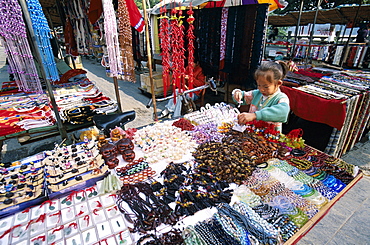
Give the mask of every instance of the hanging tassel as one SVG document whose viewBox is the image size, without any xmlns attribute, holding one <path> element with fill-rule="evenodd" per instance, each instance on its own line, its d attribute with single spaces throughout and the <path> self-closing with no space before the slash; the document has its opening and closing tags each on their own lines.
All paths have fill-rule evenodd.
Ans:
<svg viewBox="0 0 370 245">
<path fill-rule="evenodd" d="M 168 95 L 167 94 L 167 88 L 170 84 L 170 33 L 169 35 L 170 28 L 169 24 L 168 17 L 166 14 L 167 11 L 165 5 L 164 7 L 160 9 L 161 14 L 160 19 L 160 30 L 159 37 L 161 41 L 160 43 L 161 49 L 162 51 L 160 55 L 162 56 L 162 76 L 163 80 L 164 96 Z"/>
<path fill-rule="evenodd" d="M 189 25 L 187 33 L 188 45 L 188 77 L 189 75 L 188 82 L 188 86 L 189 90 L 193 89 L 194 86 L 193 85 L 194 76 L 193 72 L 194 62 L 194 44 L 195 36 L 193 32 L 194 31 L 194 27 L 193 23 L 195 19 L 193 15 L 194 13 L 194 11 L 192 9 L 192 3 L 190 3 L 190 8 L 187 12 L 187 13 L 189 16 L 187 19 L 187 21 Z M 192 93 L 189 95 L 192 96 Z"/>
</svg>

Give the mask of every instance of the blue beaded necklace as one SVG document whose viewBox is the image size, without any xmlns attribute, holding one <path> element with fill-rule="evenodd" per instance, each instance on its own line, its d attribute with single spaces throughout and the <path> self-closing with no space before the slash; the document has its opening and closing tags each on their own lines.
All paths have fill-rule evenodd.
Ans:
<svg viewBox="0 0 370 245">
<path fill-rule="evenodd" d="M 38 0 L 26 0 L 27 5 L 35 35 L 37 44 L 39 48 L 42 61 L 45 68 L 46 75 L 46 79 L 53 81 L 59 80 L 59 76 L 51 46 L 50 40 L 51 36 L 50 27 L 49 29 L 48 23 L 44 14 L 41 6 Z"/>
</svg>

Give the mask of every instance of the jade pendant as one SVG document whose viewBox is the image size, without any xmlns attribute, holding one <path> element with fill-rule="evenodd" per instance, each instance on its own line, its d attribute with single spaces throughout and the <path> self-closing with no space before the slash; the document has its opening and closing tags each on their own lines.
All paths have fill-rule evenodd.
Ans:
<svg viewBox="0 0 370 245">
<path fill-rule="evenodd" d="M 72 230 L 72 228 L 68 227 L 64 229 L 64 234 L 67 236 L 71 234 Z"/>
</svg>

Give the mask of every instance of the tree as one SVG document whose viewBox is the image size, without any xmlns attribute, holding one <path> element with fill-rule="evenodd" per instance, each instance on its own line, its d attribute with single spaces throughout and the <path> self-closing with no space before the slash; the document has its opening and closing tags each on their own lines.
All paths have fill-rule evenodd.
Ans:
<svg viewBox="0 0 370 245">
<path fill-rule="evenodd" d="M 160 0 L 149 0 L 149 2 L 150 6 L 149 7 L 147 3 L 147 8 L 151 7 L 149 8 L 151 8 L 156 5 L 156 4 L 160 2 Z M 142 4 L 142 0 L 134 0 L 134 1 L 139 9 L 141 10 L 143 9 Z"/>
<path fill-rule="evenodd" d="M 322 2 L 320 6 L 322 9 L 329 9 L 337 7 L 344 4 L 361 4 L 359 3 L 365 4 L 369 4 L 370 0 L 322 0 Z M 294 11 L 299 11 L 301 1 L 299 0 L 286 0 L 287 3 L 288 1 L 288 5 L 283 9 L 278 9 L 274 11 L 274 14 L 283 14 Z M 303 11 L 312 10 L 316 9 L 318 1 L 319 0 L 304 0 Z"/>
</svg>

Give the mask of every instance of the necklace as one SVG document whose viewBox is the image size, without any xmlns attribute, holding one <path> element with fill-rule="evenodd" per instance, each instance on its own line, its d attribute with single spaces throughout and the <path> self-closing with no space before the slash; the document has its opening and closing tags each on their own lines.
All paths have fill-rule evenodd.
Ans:
<svg viewBox="0 0 370 245">
<path fill-rule="evenodd" d="M 28 0 L 27 3 L 28 9 L 32 23 L 32 26 L 34 30 L 35 36 L 38 46 L 40 50 L 41 58 L 45 68 L 46 75 L 46 79 L 50 79 L 51 81 L 55 81 L 59 80 L 59 75 L 54 58 L 51 46 L 50 39 L 52 37 L 48 23 L 44 14 L 40 3 L 36 0 Z"/>
<path fill-rule="evenodd" d="M 23 20 L 21 8 L 17 1 L 11 0 L 1 0 L 0 3 L 2 7 L 0 18 L 1 25 L 0 30 L 1 42 L 5 48 L 5 49 L 9 63 L 9 73 L 14 74 L 16 83 L 19 89 L 25 91 L 30 91 L 40 93 L 43 91 L 41 85 L 33 59 L 27 38 L 25 24 Z"/>
<path fill-rule="evenodd" d="M 118 9 L 118 27 L 119 31 L 118 36 L 121 52 L 122 66 L 122 71 L 121 78 L 126 81 L 135 82 L 134 61 L 133 57 L 132 40 L 132 33 L 130 23 L 129 15 L 126 2 L 125 0 L 119 0 Z"/>
<path fill-rule="evenodd" d="M 121 67 L 118 61 L 120 60 L 119 44 L 118 39 L 118 34 L 117 29 L 118 29 L 115 12 L 112 1 L 103 1 L 104 19 L 104 27 L 106 40 L 108 57 L 109 63 L 109 67 L 107 67 L 107 75 L 110 77 L 118 77 L 118 75 L 122 73 Z"/>
</svg>

